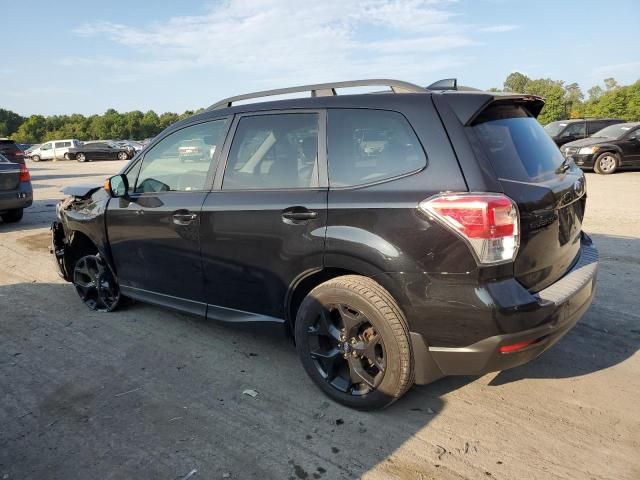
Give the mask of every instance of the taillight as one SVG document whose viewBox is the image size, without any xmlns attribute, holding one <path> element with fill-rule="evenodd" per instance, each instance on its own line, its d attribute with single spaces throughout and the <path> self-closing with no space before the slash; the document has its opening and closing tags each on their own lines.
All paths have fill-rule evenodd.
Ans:
<svg viewBox="0 0 640 480">
<path fill-rule="evenodd" d="M 24 156 L 24 152 L 20 150 L 18 150 L 15 152 L 15 156 L 17 157 L 21 157 Z"/>
<path fill-rule="evenodd" d="M 442 194 L 423 201 L 419 204 L 419 208 L 448 227 L 464 239 L 470 246 L 479 264 L 484 265 L 491 265 L 509 262 L 514 260 L 519 246 L 519 216 L 517 208 L 513 201 L 505 195 L 492 193 L 456 193 L 454 194 Z"/>
<path fill-rule="evenodd" d="M 30 181 L 30 174 L 27 168 L 24 164 L 20 164 L 20 174 L 19 178 L 20 182 L 26 182 Z"/>
</svg>

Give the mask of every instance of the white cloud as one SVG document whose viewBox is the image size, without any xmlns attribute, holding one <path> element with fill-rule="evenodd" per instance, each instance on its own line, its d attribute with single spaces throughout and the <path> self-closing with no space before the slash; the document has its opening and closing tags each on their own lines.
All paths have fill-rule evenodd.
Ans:
<svg viewBox="0 0 640 480">
<path fill-rule="evenodd" d="M 620 63 L 616 64 L 604 65 L 596 67 L 592 70 L 591 75 L 592 77 L 601 78 L 605 78 L 618 75 L 631 74 L 636 74 L 636 78 L 640 78 L 640 61 L 633 61 L 635 62 Z"/>
<path fill-rule="evenodd" d="M 478 31 L 489 33 L 500 33 L 513 31 L 518 29 L 520 27 L 517 25 L 503 24 L 505 25 L 497 25 L 482 27 Z"/>
<path fill-rule="evenodd" d="M 126 69 L 129 75 L 144 75 L 205 67 L 233 73 L 252 73 L 257 83 L 274 84 L 276 80 L 293 78 L 297 81 L 320 81 L 373 76 L 411 78 L 427 81 L 434 77 L 423 74 L 458 66 L 469 60 L 469 55 L 462 55 L 459 49 L 479 44 L 471 37 L 472 27 L 456 24 L 455 0 L 366 0 L 359 2 L 345 2 L 341 0 L 302 3 L 294 0 L 227 0 L 213 6 L 202 15 L 180 16 L 146 26 L 132 26 L 107 22 L 88 23 L 75 28 L 74 33 L 83 37 L 104 37 L 131 50 L 141 60 L 135 61 L 112 58 L 95 59 L 69 58 L 62 60 L 68 64 L 90 64 L 99 69 L 101 61 L 106 66 Z"/>
</svg>

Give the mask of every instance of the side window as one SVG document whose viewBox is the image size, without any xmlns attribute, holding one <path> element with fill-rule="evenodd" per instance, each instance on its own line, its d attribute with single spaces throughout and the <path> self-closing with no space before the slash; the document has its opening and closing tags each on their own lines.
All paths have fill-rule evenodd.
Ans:
<svg viewBox="0 0 640 480">
<path fill-rule="evenodd" d="M 628 140 L 636 140 L 640 139 L 640 128 L 638 128 L 627 137 Z"/>
<path fill-rule="evenodd" d="M 305 188 L 318 186 L 318 113 L 293 113 L 291 114 L 270 114 L 244 117 L 240 119 L 229 153 L 222 186 L 225 190 L 242 189 Z"/>
<path fill-rule="evenodd" d="M 575 122 L 577 123 L 570 124 L 565 130 L 562 135 L 564 137 L 572 135 L 581 136 L 585 136 L 585 122 Z"/>
<path fill-rule="evenodd" d="M 366 109 L 330 109 L 328 115 L 328 151 L 329 181 L 331 186 L 335 187 L 360 185 L 390 178 L 421 169 L 426 165 L 426 156 L 413 130 L 404 116 L 396 112 Z"/>
<path fill-rule="evenodd" d="M 605 127 L 607 124 L 603 122 L 594 121 L 592 122 L 587 122 L 587 135 L 591 135 Z"/>
<path fill-rule="evenodd" d="M 139 173 L 133 190 L 137 193 L 160 192 L 165 191 L 195 191 L 204 189 L 208 173 L 211 167 L 215 152 L 223 140 L 227 119 L 221 119 L 184 128 L 173 133 L 162 140 L 146 153 L 140 167 L 134 166 L 130 173 L 139 168 Z"/>
<path fill-rule="evenodd" d="M 50 143 L 46 143 L 39 148 L 42 150 L 50 150 L 52 148 L 52 144 Z"/>
</svg>

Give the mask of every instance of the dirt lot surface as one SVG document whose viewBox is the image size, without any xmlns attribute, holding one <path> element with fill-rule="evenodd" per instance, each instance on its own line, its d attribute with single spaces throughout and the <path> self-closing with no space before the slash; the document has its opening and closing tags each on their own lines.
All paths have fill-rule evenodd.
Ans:
<svg viewBox="0 0 640 480">
<path fill-rule="evenodd" d="M 587 173 L 589 198 L 585 229 L 593 236 L 601 255 L 597 297 L 587 315 L 560 343 L 527 366 L 486 376 L 443 379 L 430 386 L 414 387 L 403 399 L 383 412 L 365 413 L 352 411 L 328 401 L 305 375 L 290 341 L 277 329 L 260 331 L 223 325 L 140 304 L 109 314 L 92 313 L 80 302 L 72 286 L 60 280 L 48 252 L 49 226 L 63 185 L 98 181 L 121 168 L 122 162 L 28 164 L 33 176 L 36 201 L 19 224 L 0 224 L 0 479 L 66 479 L 105 478 L 202 479 L 228 478 L 323 479 L 362 477 L 372 479 L 480 479 L 640 479 L 640 172 L 626 172 L 607 177 Z M 255 398 L 241 393 L 247 388 L 259 392 Z"/>
</svg>

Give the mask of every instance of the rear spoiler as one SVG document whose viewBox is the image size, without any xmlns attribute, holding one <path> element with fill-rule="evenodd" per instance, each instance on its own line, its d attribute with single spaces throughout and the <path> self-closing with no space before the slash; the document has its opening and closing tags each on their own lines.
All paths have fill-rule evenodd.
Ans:
<svg viewBox="0 0 640 480">
<path fill-rule="evenodd" d="M 529 112 L 533 117 L 537 118 L 545 103 L 543 98 L 538 96 L 521 94 L 465 91 L 457 92 L 443 92 L 438 94 L 447 102 L 462 124 L 466 126 L 472 124 L 479 114 L 492 104 L 497 103 L 502 103 L 519 104 Z"/>
</svg>

